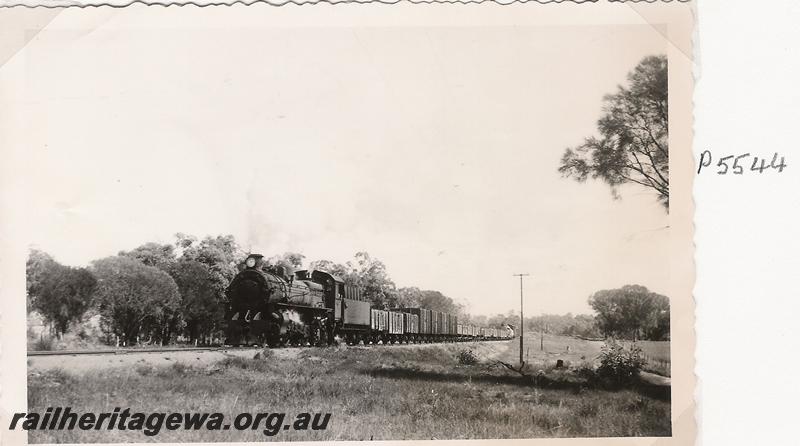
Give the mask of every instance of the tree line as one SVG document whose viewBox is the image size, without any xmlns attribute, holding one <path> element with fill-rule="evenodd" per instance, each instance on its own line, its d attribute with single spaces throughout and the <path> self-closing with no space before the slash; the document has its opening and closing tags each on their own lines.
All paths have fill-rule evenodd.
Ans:
<svg viewBox="0 0 800 446">
<path fill-rule="evenodd" d="M 201 238 L 179 233 L 174 244 L 146 243 L 129 251 L 121 251 L 116 255 L 92 261 L 88 267 L 73 267 L 60 264 L 44 251 L 32 250 L 26 265 L 28 309 L 37 311 L 49 325 L 52 334 L 60 337 L 73 325 L 90 316 L 99 315 L 101 329 L 110 343 L 115 339 L 129 346 L 143 342 L 167 344 L 178 339 L 190 342 L 206 343 L 221 337 L 224 327 L 225 289 L 242 266 L 246 255 L 231 234 Z M 669 339 L 669 299 L 638 285 L 627 285 L 622 288 L 595 292 L 588 298 L 595 315 L 542 315 L 525 318 L 525 329 L 569 336 L 662 340 Z M 397 287 L 391 278 L 384 263 L 365 252 L 359 252 L 343 264 L 325 260 L 310 261 L 307 268 L 325 270 L 340 277 L 348 284 L 362 287 L 366 298 L 377 308 L 421 307 L 457 315 L 461 322 L 482 326 L 519 326 L 519 317 L 512 311 L 491 316 L 468 315 L 463 305 L 439 291 L 408 287 Z M 280 266 L 296 269 L 304 267 L 305 256 L 293 251 L 266 258 L 267 268 Z"/>
<path fill-rule="evenodd" d="M 594 311 L 593 315 L 567 313 L 563 315 L 547 314 L 523 318 L 525 330 L 560 335 L 588 338 L 613 338 L 633 340 L 646 340 L 661 341 L 670 339 L 670 310 L 669 299 L 665 296 L 655 293 L 640 285 L 626 285 L 618 289 L 600 290 L 589 296 L 588 304 Z M 510 325 L 517 328 L 520 322 L 519 315 L 513 310 L 505 314 L 471 317 L 475 324 L 486 326 Z"/>
<path fill-rule="evenodd" d="M 231 234 L 201 238 L 179 233 L 174 244 L 146 243 L 129 251 L 120 251 L 117 255 L 91 261 L 89 267 L 72 267 L 61 264 L 41 250 L 31 250 L 26 266 L 28 309 L 37 311 L 49 326 L 52 334 L 61 337 L 70 327 L 90 316 L 99 315 L 101 328 L 108 342 L 118 341 L 128 345 L 146 342 L 164 345 L 179 339 L 190 342 L 206 343 L 221 336 L 224 329 L 225 289 L 241 267 L 247 255 Z M 311 261 L 309 269 L 322 269 L 339 276 L 348 284 L 362 287 L 366 298 L 376 307 L 422 307 L 463 315 L 463 306 L 441 292 L 410 287 L 397 287 L 390 277 L 384 263 L 365 252 L 357 252 L 353 259 L 343 264 L 327 260 Z M 305 256 L 293 251 L 266 258 L 267 267 L 285 266 L 294 269 L 303 267 Z"/>
<path fill-rule="evenodd" d="M 550 334 L 596 338 L 604 336 L 597 326 L 595 315 L 565 313 L 561 315 L 555 314 L 546 314 L 524 317 L 524 325 L 525 331 L 543 332 Z M 472 318 L 478 326 L 500 326 L 509 325 L 516 328 L 520 325 L 519 314 L 513 310 L 503 314 L 496 314 L 492 316 L 478 316 Z"/>
</svg>

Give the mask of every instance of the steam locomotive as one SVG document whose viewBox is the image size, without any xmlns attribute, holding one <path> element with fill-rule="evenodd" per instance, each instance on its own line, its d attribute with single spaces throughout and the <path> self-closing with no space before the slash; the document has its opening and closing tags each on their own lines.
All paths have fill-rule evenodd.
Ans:
<svg viewBox="0 0 800 446">
<path fill-rule="evenodd" d="M 301 270 L 294 272 L 285 267 L 266 267 L 263 256 L 251 253 L 245 260 L 244 267 L 234 278 L 227 289 L 226 327 L 226 343 L 233 345 L 266 345 L 273 347 L 288 345 L 328 345 L 334 343 L 337 338 L 349 344 L 429 342 L 449 342 L 473 340 L 493 340 L 510 339 L 515 335 L 511 326 L 503 328 L 483 327 L 459 323 L 457 316 L 423 308 L 398 308 L 392 309 L 376 308 L 364 297 L 362 288 L 346 284 L 338 277 L 322 270 Z"/>
</svg>

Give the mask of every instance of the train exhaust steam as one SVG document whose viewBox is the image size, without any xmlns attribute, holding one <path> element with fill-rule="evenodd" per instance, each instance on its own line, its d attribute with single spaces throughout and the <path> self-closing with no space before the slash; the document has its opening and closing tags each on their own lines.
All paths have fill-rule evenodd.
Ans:
<svg viewBox="0 0 800 446">
<path fill-rule="evenodd" d="M 303 326 L 306 324 L 302 320 L 301 315 L 297 311 L 293 310 L 287 310 L 283 312 L 283 316 L 285 320 L 293 323 L 299 325 Z"/>
</svg>

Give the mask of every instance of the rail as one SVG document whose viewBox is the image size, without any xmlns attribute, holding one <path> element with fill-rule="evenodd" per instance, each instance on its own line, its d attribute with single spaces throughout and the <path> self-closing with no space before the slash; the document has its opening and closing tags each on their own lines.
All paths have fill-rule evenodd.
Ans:
<svg viewBox="0 0 800 446">
<path fill-rule="evenodd" d="M 117 355 L 135 353 L 155 353 L 201 351 L 230 350 L 230 347 L 175 347 L 171 348 L 142 348 L 120 349 L 79 350 L 63 350 L 41 351 L 27 351 L 27 356 L 61 356 L 84 355 Z"/>
<path fill-rule="evenodd" d="M 66 356 L 89 355 L 118 355 L 142 353 L 157 353 L 180 352 L 203 351 L 220 351 L 239 350 L 254 349 L 258 347 L 254 346 L 217 346 L 215 347 L 183 347 L 149 348 L 109 349 L 87 350 L 62 350 L 40 351 L 27 351 L 27 356 Z M 485 338 L 483 339 L 474 339 L 471 341 L 482 342 L 488 342 L 509 340 L 513 338 Z M 447 341 L 431 342 L 423 344 L 432 344 L 447 343 Z M 469 342 L 465 340 L 461 341 L 450 341 L 453 342 Z M 397 344 L 382 344 L 388 346 Z M 367 345 L 377 345 L 375 344 L 364 344 Z"/>
</svg>

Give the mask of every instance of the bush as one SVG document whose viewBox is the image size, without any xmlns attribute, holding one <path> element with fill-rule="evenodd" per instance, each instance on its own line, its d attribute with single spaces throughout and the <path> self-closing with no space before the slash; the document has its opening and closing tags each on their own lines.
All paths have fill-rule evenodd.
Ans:
<svg viewBox="0 0 800 446">
<path fill-rule="evenodd" d="M 463 349 L 459 351 L 457 356 L 459 364 L 466 365 L 473 365 L 478 363 L 478 358 L 472 350 L 467 349 Z"/>
<path fill-rule="evenodd" d="M 42 336 L 33 343 L 32 347 L 34 351 L 50 351 L 54 350 L 54 339 L 51 337 L 46 337 Z"/>
<path fill-rule="evenodd" d="M 179 375 L 183 376 L 193 371 L 192 367 L 181 362 L 176 362 L 171 365 L 170 369 L 170 374 L 175 375 Z"/>
<path fill-rule="evenodd" d="M 154 371 L 154 367 L 152 365 L 148 364 L 136 364 L 135 369 L 136 373 L 142 376 L 147 376 L 151 375 Z"/>
<path fill-rule="evenodd" d="M 254 359 L 250 359 L 237 356 L 228 356 L 215 363 L 220 367 L 232 369 L 251 370 L 258 372 L 268 372 L 273 365 L 273 362 Z"/>
<path fill-rule="evenodd" d="M 638 377 L 646 362 L 642 354 L 642 350 L 634 344 L 630 345 L 627 349 L 621 344 L 613 340 L 609 340 L 601 349 L 599 358 L 601 363 L 596 372 L 599 377 L 610 381 L 615 384 L 626 384 L 631 382 Z"/>
<path fill-rule="evenodd" d="M 274 358 L 275 354 L 272 349 L 266 348 L 254 354 L 253 360 L 254 359 L 263 359 L 265 360 Z"/>
</svg>

